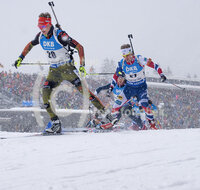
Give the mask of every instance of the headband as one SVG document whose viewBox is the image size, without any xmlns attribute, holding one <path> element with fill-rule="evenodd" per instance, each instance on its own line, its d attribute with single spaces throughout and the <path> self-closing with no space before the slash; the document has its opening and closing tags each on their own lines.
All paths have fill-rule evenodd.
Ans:
<svg viewBox="0 0 200 190">
<path fill-rule="evenodd" d="M 45 25 L 50 24 L 51 26 L 51 18 L 41 17 L 39 17 L 38 21 L 38 25 Z"/>
<path fill-rule="evenodd" d="M 131 54 L 132 52 L 131 48 L 124 48 L 126 49 L 121 49 L 122 53 L 122 56 L 125 56 Z"/>
</svg>

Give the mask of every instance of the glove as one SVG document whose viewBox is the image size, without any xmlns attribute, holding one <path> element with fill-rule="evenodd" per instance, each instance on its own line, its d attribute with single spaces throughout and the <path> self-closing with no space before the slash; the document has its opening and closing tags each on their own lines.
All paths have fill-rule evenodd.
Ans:
<svg viewBox="0 0 200 190">
<path fill-rule="evenodd" d="M 107 97 L 111 97 L 111 93 L 113 89 L 111 86 L 107 91 L 106 93 Z"/>
<path fill-rule="evenodd" d="M 151 101 L 149 98 L 148 103 L 152 105 L 152 99 Z"/>
<path fill-rule="evenodd" d="M 125 77 L 125 73 L 122 71 L 121 73 L 120 70 L 117 74 L 118 78 L 119 76 L 124 77 Z"/>
<path fill-rule="evenodd" d="M 84 78 L 86 75 L 87 74 L 84 66 L 80 66 L 79 71 L 79 75 L 81 75 L 83 73 Z"/>
<path fill-rule="evenodd" d="M 166 77 L 164 74 L 159 75 L 161 76 L 161 82 L 165 82 L 167 78 Z"/>
<path fill-rule="evenodd" d="M 16 69 L 20 66 L 23 59 L 20 57 L 15 61 L 14 67 L 15 65 Z"/>
</svg>

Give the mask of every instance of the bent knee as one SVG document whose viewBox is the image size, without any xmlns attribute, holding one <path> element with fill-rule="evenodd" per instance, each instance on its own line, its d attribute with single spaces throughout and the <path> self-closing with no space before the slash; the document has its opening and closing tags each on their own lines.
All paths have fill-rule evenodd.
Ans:
<svg viewBox="0 0 200 190">
<path fill-rule="evenodd" d="M 56 87 L 57 85 L 57 83 L 55 82 L 46 80 L 44 83 L 43 88 L 44 90 L 46 88 L 51 89 Z"/>
</svg>

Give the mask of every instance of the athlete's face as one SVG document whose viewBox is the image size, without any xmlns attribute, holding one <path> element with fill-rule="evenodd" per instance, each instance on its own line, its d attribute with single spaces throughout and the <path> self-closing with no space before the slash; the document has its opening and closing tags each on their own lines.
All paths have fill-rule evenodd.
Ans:
<svg viewBox="0 0 200 190">
<path fill-rule="evenodd" d="M 38 25 L 38 26 L 43 34 L 43 35 L 47 36 L 48 33 L 51 27 L 51 24 L 46 24 L 48 25 Z"/>
<path fill-rule="evenodd" d="M 123 86 L 125 82 L 125 78 L 121 76 L 120 75 L 117 79 L 117 83 L 119 87 Z"/>
<path fill-rule="evenodd" d="M 131 62 L 134 60 L 134 55 L 132 54 L 128 54 L 130 55 L 126 55 L 125 58 L 126 62 L 130 63 Z"/>
</svg>

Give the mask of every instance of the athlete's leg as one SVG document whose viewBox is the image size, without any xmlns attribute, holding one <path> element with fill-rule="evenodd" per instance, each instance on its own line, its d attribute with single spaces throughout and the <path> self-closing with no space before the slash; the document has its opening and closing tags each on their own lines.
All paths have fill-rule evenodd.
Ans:
<svg viewBox="0 0 200 190">
<path fill-rule="evenodd" d="M 137 99 L 138 98 L 139 103 L 142 107 L 145 112 L 146 118 L 149 122 L 152 129 L 157 129 L 155 125 L 154 116 L 152 111 L 149 107 L 149 103 L 148 99 L 149 101 L 148 97 L 147 88 L 146 86 L 142 88 L 138 91 Z"/>
<path fill-rule="evenodd" d="M 58 70 L 56 69 L 54 69 L 50 68 L 49 73 L 45 82 L 44 83 L 42 91 L 42 94 L 44 106 L 48 113 L 51 119 L 54 120 L 58 118 L 56 114 L 53 112 L 51 103 L 50 99 L 53 88 L 57 87 L 59 84 L 60 86 L 60 84 L 62 80 L 61 75 L 60 75 Z"/>
<path fill-rule="evenodd" d="M 84 81 L 81 82 L 80 78 L 79 77 L 76 73 L 77 73 L 77 69 L 73 66 L 66 68 L 68 69 L 67 72 L 62 73 L 62 77 L 63 79 L 68 81 L 72 83 L 79 91 L 82 95 L 83 93 L 83 85 L 86 89 L 85 92 L 87 93 L 83 95 L 86 95 L 93 105 L 98 109 L 102 111 L 104 111 L 105 107 L 104 106 L 98 97 L 96 96 L 88 89 L 87 84 L 82 84 Z"/>
<path fill-rule="evenodd" d="M 116 97 L 114 104 L 113 104 L 111 113 L 107 115 L 107 119 L 111 121 L 110 122 L 100 126 L 103 128 L 104 129 L 108 129 L 113 127 L 120 119 L 123 113 L 122 114 L 121 107 L 122 109 L 124 105 L 129 101 L 123 91 Z"/>
</svg>

